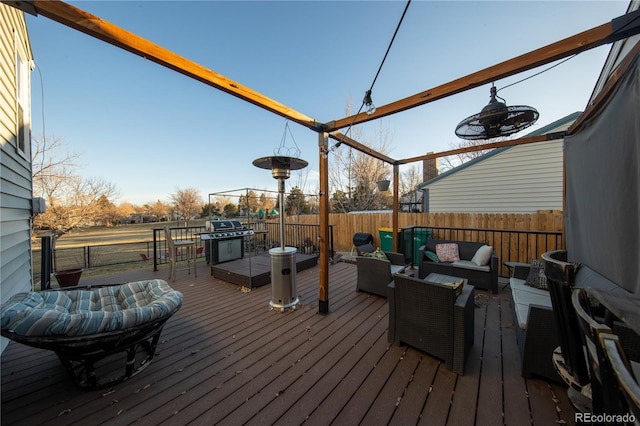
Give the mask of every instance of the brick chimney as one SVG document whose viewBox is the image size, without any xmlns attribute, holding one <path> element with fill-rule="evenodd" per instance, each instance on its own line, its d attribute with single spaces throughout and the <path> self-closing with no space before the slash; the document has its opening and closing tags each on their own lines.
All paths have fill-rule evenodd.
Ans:
<svg viewBox="0 0 640 426">
<path fill-rule="evenodd" d="M 434 159 L 423 160 L 423 182 L 425 182 L 437 176 L 438 176 L 438 158 L 432 158 Z M 429 152 L 426 154 L 431 154 L 434 152 Z"/>
</svg>

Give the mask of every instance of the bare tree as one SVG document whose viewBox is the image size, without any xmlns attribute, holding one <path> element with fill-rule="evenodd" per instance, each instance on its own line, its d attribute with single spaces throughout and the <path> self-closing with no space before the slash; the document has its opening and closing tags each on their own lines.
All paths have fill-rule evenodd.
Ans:
<svg viewBox="0 0 640 426">
<path fill-rule="evenodd" d="M 481 156 L 491 151 L 491 149 L 486 149 L 484 150 L 465 152 L 439 158 L 440 172 L 449 170 L 469 161 Z M 451 150 L 472 147 L 480 146 L 488 142 L 485 140 L 464 140 L 460 140 L 449 144 Z M 507 139 L 505 138 L 501 138 L 494 140 L 497 141 Z"/>
<path fill-rule="evenodd" d="M 402 212 L 402 204 L 408 203 L 410 207 L 408 211 L 413 211 L 415 206 L 418 202 L 420 197 L 417 187 L 422 181 L 422 174 L 419 166 L 414 164 L 400 173 L 399 188 L 401 208 Z"/>
<path fill-rule="evenodd" d="M 389 206 L 389 194 L 378 191 L 376 183 L 381 180 L 390 179 L 391 166 L 369 155 L 353 149 L 345 145 L 341 145 L 333 151 L 334 166 L 330 168 L 329 178 L 332 196 L 333 210 L 339 212 L 345 212 L 357 210 L 381 209 Z M 352 128 L 350 136 L 381 153 L 387 153 L 392 137 L 391 131 L 385 123 L 379 121 L 374 136 L 368 136 L 359 128 Z"/>
<path fill-rule="evenodd" d="M 186 189 L 177 189 L 175 193 L 170 195 L 170 198 L 174 206 L 175 211 L 184 221 L 186 227 L 188 227 L 191 219 L 199 214 L 203 203 L 200 194 L 196 188 L 188 188 Z"/>
<path fill-rule="evenodd" d="M 104 220 L 105 206 L 112 206 L 110 199 L 117 197 L 116 186 L 102 178 L 86 178 L 75 174 L 78 167 L 77 161 L 80 155 L 63 152 L 64 145 L 61 139 L 46 140 L 46 138 L 33 138 L 34 147 L 32 157 L 33 194 L 42 196 L 47 202 L 47 211 L 36 216 L 33 221 L 34 227 L 51 230 L 59 236 L 65 234 L 73 229 L 93 225 Z"/>
</svg>

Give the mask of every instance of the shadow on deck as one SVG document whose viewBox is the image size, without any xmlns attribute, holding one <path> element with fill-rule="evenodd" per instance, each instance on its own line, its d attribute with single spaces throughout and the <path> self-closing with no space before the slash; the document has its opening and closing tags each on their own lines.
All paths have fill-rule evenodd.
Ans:
<svg viewBox="0 0 640 426">
<path fill-rule="evenodd" d="M 318 315 L 318 266 L 297 274 L 297 287 L 302 306 L 294 312 L 281 313 L 267 310 L 271 294 L 270 285 L 243 292 L 238 286 L 210 277 L 205 264 L 199 264 L 198 278 L 180 272 L 172 287 L 185 293 L 182 309 L 166 323 L 155 360 L 142 373 L 110 389 L 87 392 L 76 390 L 54 353 L 12 342 L 2 355 L 2 424 L 58 425 L 85 424 L 189 424 L 307 424 L 372 425 L 395 424 L 470 425 L 575 424 L 565 387 L 539 379 L 523 379 L 520 375 L 520 360 L 509 302 L 509 291 L 494 295 L 477 289 L 475 317 L 475 341 L 462 377 L 446 369 L 443 363 L 412 348 L 392 346 L 387 342 L 388 310 L 386 299 L 355 291 L 356 266 L 343 263 L 330 266 L 329 315 Z M 166 278 L 166 271 L 133 271 L 90 282 L 122 282 L 148 278 Z"/>
</svg>

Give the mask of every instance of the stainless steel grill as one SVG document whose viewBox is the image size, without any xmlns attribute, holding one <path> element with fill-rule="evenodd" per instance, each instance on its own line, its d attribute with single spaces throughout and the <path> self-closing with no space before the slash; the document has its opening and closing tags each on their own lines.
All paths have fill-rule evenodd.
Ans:
<svg viewBox="0 0 640 426">
<path fill-rule="evenodd" d="M 209 231 L 200 234 L 201 240 L 205 241 L 205 254 L 207 263 L 215 264 L 233 260 L 244 258 L 244 238 L 254 235 L 253 230 L 246 228 L 240 221 L 234 220 L 211 220 L 206 223 L 205 228 Z"/>
<path fill-rule="evenodd" d="M 247 228 L 239 220 L 213 220 L 206 222 L 205 227 L 209 232 L 201 234 L 203 236 L 207 235 L 204 239 L 224 239 L 241 237 L 253 235 L 253 230 Z"/>
</svg>

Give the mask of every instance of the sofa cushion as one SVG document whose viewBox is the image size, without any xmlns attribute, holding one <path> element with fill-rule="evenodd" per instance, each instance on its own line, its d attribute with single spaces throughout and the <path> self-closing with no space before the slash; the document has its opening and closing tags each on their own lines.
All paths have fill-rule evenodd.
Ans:
<svg viewBox="0 0 640 426">
<path fill-rule="evenodd" d="M 546 280 L 546 276 L 544 270 L 544 264 L 542 261 L 535 259 L 531 259 L 531 265 L 530 270 L 525 284 L 531 287 L 546 290 L 548 289 Z"/>
<path fill-rule="evenodd" d="M 441 262 L 455 262 L 460 260 L 458 249 L 458 245 L 454 243 L 447 243 L 443 244 L 436 244 L 436 253 Z"/>
<path fill-rule="evenodd" d="M 460 260 L 452 263 L 453 266 L 455 267 L 474 270 L 482 271 L 486 272 L 490 272 L 490 268 L 488 265 L 482 266 L 477 265 L 475 262 L 466 260 Z"/>
<path fill-rule="evenodd" d="M 521 329 L 526 329 L 530 305 L 538 305 L 550 308 L 552 308 L 551 299 L 549 293 L 543 294 L 536 294 L 527 290 L 512 289 L 512 295 L 518 324 Z"/>
<path fill-rule="evenodd" d="M 434 262 L 440 262 L 440 260 L 437 254 L 431 251 L 428 251 L 428 250 L 424 252 L 426 257 L 430 260 Z"/>
<path fill-rule="evenodd" d="M 548 290 L 539 289 L 534 287 L 529 286 L 525 284 L 526 280 L 515 278 L 510 278 L 509 283 L 512 293 L 516 292 L 528 292 L 534 294 L 543 295 L 547 295 L 549 294 Z"/>
<path fill-rule="evenodd" d="M 486 245 L 482 245 L 476 252 L 471 261 L 478 265 L 478 266 L 482 266 L 487 265 L 490 259 L 493 252 L 493 247 Z"/>
</svg>

